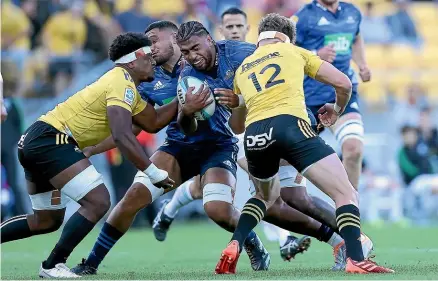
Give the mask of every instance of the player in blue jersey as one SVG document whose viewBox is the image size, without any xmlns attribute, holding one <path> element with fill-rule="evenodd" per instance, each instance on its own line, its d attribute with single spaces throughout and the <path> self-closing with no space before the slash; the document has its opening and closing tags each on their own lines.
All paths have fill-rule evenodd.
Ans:
<svg viewBox="0 0 438 281">
<path fill-rule="evenodd" d="M 352 4 L 335 0 L 315 0 L 311 3 L 306 5 L 291 18 L 297 23 L 297 37 L 296 44 L 317 54 L 324 60 L 329 62 L 349 77 L 353 85 L 353 92 L 349 104 L 336 124 L 330 128 L 342 149 L 343 163 L 346 169 L 350 182 L 357 189 L 361 172 L 361 168 L 363 149 L 363 139 L 364 129 L 359 107 L 357 90 L 358 82 L 354 72 L 350 66 L 350 61 L 353 60 L 359 68 L 359 74 L 363 82 L 368 82 L 371 78 L 371 73 L 366 62 L 364 52 L 364 42 L 360 34 L 361 12 Z M 307 104 L 314 114 L 327 102 L 333 102 L 335 98 L 334 89 L 308 77 L 304 80 L 304 88 Z"/>
<path fill-rule="evenodd" d="M 326 233 L 326 235 L 319 235 L 315 236 L 313 226 L 302 226 L 301 233 L 313 236 L 324 242 L 328 243 L 334 248 L 335 266 L 332 268 L 340 270 L 345 266 L 345 245 L 341 237 L 334 232 L 337 228 L 335 218 L 335 210 L 331 205 L 323 200 L 316 197 L 310 196 L 306 195 L 310 202 L 304 210 L 297 209 L 306 214 L 312 214 L 311 210 L 320 215 L 310 216 L 316 220 L 322 222 L 319 227 L 319 233 Z M 153 226 L 155 237 L 160 241 L 164 241 L 169 227 L 180 208 L 186 205 L 194 200 L 202 198 L 202 190 L 196 180 L 187 182 L 180 186 L 171 200 L 164 200 L 160 211 L 157 215 Z M 306 186 L 306 179 L 299 174 L 294 167 L 290 166 L 287 162 L 283 161 L 279 170 L 280 184 L 282 188 L 281 195 L 282 199 L 295 209 L 295 199 L 293 196 L 296 188 L 305 190 Z M 226 39 L 232 39 L 244 42 L 248 29 L 244 12 L 236 8 L 231 8 L 222 14 L 222 19 L 221 32 Z M 271 230 L 274 226 L 276 232 L 284 237 L 284 239 L 279 239 L 280 247 L 280 254 L 284 260 L 289 260 L 297 254 L 307 249 L 309 240 L 305 237 L 299 238 L 295 237 L 285 230 L 266 223 Z M 245 118 L 245 115 L 241 116 L 235 112 L 232 116 L 229 123 L 234 132 L 241 131 L 243 126 L 241 120 Z M 247 163 L 244 152 L 242 139 L 238 141 L 239 151 L 237 157 L 237 161 L 240 167 L 248 173 Z M 365 236 L 363 236 L 364 240 L 363 246 L 365 255 L 368 256 L 372 248 L 372 242 Z M 298 220 L 307 217 L 300 213 L 296 213 L 296 217 L 290 218 Z M 251 187 L 250 192 L 256 191 L 251 181 Z M 312 120 L 314 120 L 313 113 L 308 113 Z M 228 94 L 223 91 L 218 91 L 223 95 Z M 236 97 L 232 91 L 230 97 Z M 333 217 L 333 223 L 330 222 L 330 217 Z"/>
<path fill-rule="evenodd" d="M 205 207 L 206 212 L 211 219 L 227 230 L 233 231 L 241 214 L 232 206 L 232 187 L 234 187 L 236 170 L 235 157 L 237 152 L 236 141 L 227 124 L 230 112 L 222 106 L 209 120 L 199 126 L 203 127 L 191 136 L 182 133 L 175 117 L 168 127 L 166 141 L 150 159 L 159 169 L 166 170 L 177 186 L 195 176 L 201 175 Z M 138 172 L 134 179 L 134 182 L 125 195 L 112 211 L 104 226 L 88 258 L 71 270 L 79 275 L 89 275 L 96 274 L 98 267 L 106 255 L 114 245 L 128 230 L 137 213 L 170 189 L 166 190 L 155 187 L 144 173 Z M 176 90 L 181 68 L 181 52 L 175 41 L 177 26 L 169 21 L 162 21 L 151 24 L 146 30 L 146 34 L 152 42 L 152 54 L 158 66 L 155 72 L 155 79 L 150 83 L 144 83 L 137 87 L 143 98 L 155 106 L 161 106 L 174 100 L 176 96 Z M 251 261 L 251 265 L 254 270 L 267 270 L 270 263 L 270 256 L 257 236 L 253 231 L 246 240 L 245 247 Z M 209 104 L 202 101 L 209 91 L 205 90 L 197 96 L 188 92 L 186 102 L 195 112 Z M 103 152 L 113 147 L 113 141 L 109 138 L 103 143 L 91 149 L 87 154 L 91 155 Z"/>
</svg>

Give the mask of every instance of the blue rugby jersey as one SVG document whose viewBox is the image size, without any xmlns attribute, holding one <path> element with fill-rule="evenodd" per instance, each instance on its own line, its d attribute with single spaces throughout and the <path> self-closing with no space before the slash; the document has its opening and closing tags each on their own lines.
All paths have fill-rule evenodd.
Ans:
<svg viewBox="0 0 438 281">
<path fill-rule="evenodd" d="M 336 58 L 332 65 L 344 73 L 351 79 L 353 86 L 357 86 L 358 81 L 354 72 L 350 66 L 350 62 L 352 58 L 352 46 L 360 30 L 359 29 L 362 17 L 360 11 L 353 5 L 349 3 L 341 2 L 335 14 L 331 12 L 314 0 L 312 3 L 306 5 L 291 18 L 297 23 L 297 36 L 296 45 L 309 50 L 316 51 L 328 45 L 333 45 L 336 52 Z M 310 106 L 320 105 L 335 100 L 335 93 L 332 87 L 319 82 L 307 76 L 304 82 L 304 90 L 306 98 L 306 104 Z"/>
<path fill-rule="evenodd" d="M 255 49 L 255 45 L 242 42 L 224 40 L 216 43 L 218 59 L 215 68 L 207 73 L 195 70 L 192 66 L 187 63 L 182 71 L 178 64 L 171 74 L 160 67 L 156 67 L 155 77 L 154 81 L 150 83 L 142 83 L 138 88 L 141 97 L 154 105 L 161 106 L 173 100 L 176 96 L 177 88 L 179 77 L 192 76 L 204 81 L 206 81 L 212 91 L 216 88 L 222 88 L 233 89 L 234 73 L 246 57 L 253 53 Z M 169 125 L 167 131 L 167 140 L 188 144 L 196 144 L 204 142 L 214 142 L 219 145 L 236 143 L 237 141 L 228 123 L 232 111 L 216 102 L 216 109 L 214 115 L 207 120 L 202 121 L 198 121 L 198 129 L 195 133 L 188 135 L 183 134 L 179 128 L 175 118 Z"/>
</svg>

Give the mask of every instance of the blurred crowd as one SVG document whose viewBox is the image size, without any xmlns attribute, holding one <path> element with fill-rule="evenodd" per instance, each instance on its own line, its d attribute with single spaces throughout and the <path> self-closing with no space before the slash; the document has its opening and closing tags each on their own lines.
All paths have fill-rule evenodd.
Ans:
<svg viewBox="0 0 438 281">
<path fill-rule="evenodd" d="M 11 215 L 24 213 L 25 203 L 19 201 L 24 191 L 17 182 L 16 144 L 26 126 L 18 98 L 27 100 L 61 96 L 76 78 L 91 73 L 94 67 L 107 60 L 107 50 L 113 38 L 122 32 L 143 32 L 148 24 L 158 19 L 165 19 L 180 23 L 190 20 L 200 21 L 219 39 L 218 28 L 221 22 L 220 16 L 223 11 L 231 7 L 242 7 L 248 15 L 248 21 L 251 28 L 248 38 L 253 43 L 257 35 L 257 23 L 264 14 L 275 12 L 289 17 L 311 0 L 1 0 L 1 66 L 4 83 L 4 96 L 9 115 L 2 127 L 1 168 L 2 189 L 11 191 L 2 193 L 2 200 L 13 206 Z M 366 103 L 370 104 L 371 111 L 382 109 L 391 113 L 395 130 L 399 132 L 402 144 L 395 160 L 398 165 L 400 180 L 386 174 L 380 174 L 365 166 L 362 187 L 366 194 L 364 201 L 374 206 L 366 215 L 370 221 L 379 221 L 381 217 L 379 209 L 389 211 L 391 220 L 402 221 L 405 217 L 429 214 L 438 215 L 438 144 L 437 121 L 431 115 L 438 98 L 438 35 L 435 23 L 438 23 L 438 6 L 415 6 L 407 0 L 354 0 L 363 12 L 361 31 L 367 45 L 367 57 L 374 74 L 372 82 L 361 85 L 361 94 Z M 106 155 L 118 199 L 131 182 L 135 170 L 120 154 L 116 149 Z M 139 137 L 148 153 L 156 147 L 154 137 L 146 134 Z"/>
</svg>

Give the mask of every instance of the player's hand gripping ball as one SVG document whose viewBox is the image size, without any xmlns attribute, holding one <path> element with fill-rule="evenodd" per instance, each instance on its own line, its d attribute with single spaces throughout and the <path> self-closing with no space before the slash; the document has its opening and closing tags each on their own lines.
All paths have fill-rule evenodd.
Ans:
<svg viewBox="0 0 438 281">
<path fill-rule="evenodd" d="M 185 115 L 192 115 L 198 120 L 206 120 L 210 118 L 214 114 L 216 107 L 213 94 L 210 89 L 208 85 L 203 82 L 195 77 L 188 76 L 181 79 L 178 84 L 177 89 L 177 97 L 180 103 L 183 107 L 183 111 Z"/>
</svg>

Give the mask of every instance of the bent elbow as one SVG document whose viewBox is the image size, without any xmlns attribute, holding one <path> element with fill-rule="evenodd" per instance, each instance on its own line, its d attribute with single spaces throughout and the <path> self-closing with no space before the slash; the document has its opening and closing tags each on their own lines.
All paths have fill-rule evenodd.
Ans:
<svg viewBox="0 0 438 281">
<path fill-rule="evenodd" d="M 339 90 L 341 90 L 340 92 L 346 93 L 347 95 L 351 95 L 352 87 L 352 83 L 350 79 L 344 74 L 343 74 L 339 76 L 335 83 L 335 87 Z"/>
</svg>

